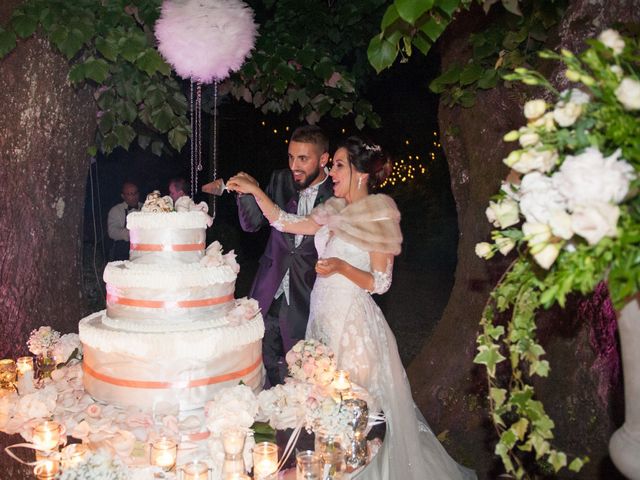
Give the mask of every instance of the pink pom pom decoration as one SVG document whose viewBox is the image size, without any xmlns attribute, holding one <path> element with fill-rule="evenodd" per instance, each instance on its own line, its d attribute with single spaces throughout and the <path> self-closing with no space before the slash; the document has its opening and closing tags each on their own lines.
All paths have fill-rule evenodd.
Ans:
<svg viewBox="0 0 640 480">
<path fill-rule="evenodd" d="M 158 49 L 167 62 L 171 64 L 179 76 L 203 83 L 211 83 L 215 80 L 221 80 L 240 68 L 254 46 L 257 33 L 257 26 L 254 21 L 254 14 L 250 7 L 238 0 L 167 0 L 163 2 L 161 14 L 155 26 L 155 34 L 158 41 Z"/>
</svg>

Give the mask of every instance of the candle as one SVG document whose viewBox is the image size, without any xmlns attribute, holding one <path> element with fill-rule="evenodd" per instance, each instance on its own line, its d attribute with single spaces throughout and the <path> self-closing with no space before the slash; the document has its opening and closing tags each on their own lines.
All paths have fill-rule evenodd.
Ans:
<svg viewBox="0 0 640 480">
<path fill-rule="evenodd" d="M 331 384 L 332 389 L 333 388 L 335 395 L 333 395 L 334 399 L 338 401 L 349 397 L 351 393 L 351 384 L 349 380 L 349 373 L 344 370 L 337 370 L 334 375 L 334 378 Z"/>
<path fill-rule="evenodd" d="M 25 356 L 27 357 L 19 357 L 16 362 L 17 372 L 17 388 L 20 395 L 34 392 L 34 366 L 33 357 Z"/>
<path fill-rule="evenodd" d="M 323 471 L 323 465 L 320 456 L 313 451 L 307 450 L 296 453 L 296 480 L 321 480 Z"/>
<path fill-rule="evenodd" d="M 166 471 L 170 471 L 174 467 L 177 456 L 177 444 L 173 440 L 163 437 L 152 443 L 150 454 L 150 464 L 161 467 Z"/>
<path fill-rule="evenodd" d="M 76 444 L 72 444 L 67 446 L 62 449 L 62 465 L 63 469 L 75 467 L 88 457 L 90 452 L 89 447 L 85 444 L 78 443 Z"/>
<path fill-rule="evenodd" d="M 14 383 L 16 379 L 16 365 L 13 359 L 2 359 L 0 362 L 0 386 L 4 389 L 12 389 Z"/>
<path fill-rule="evenodd" d="M 263 479 L 276 472 L 278 464 L 278 453 L 276 444 L 269 442 L 262 442 L 255 445 L 253 451 L 254 473 L 254 477 L 257 479 Z"/>
<path fill-rule="evenodd" d="M 39 424 L 34 428 L 33 435 L 33 443 L 39 448 L 43 450 L 52 450 L 57 449 L 60 443 L 61 425 L 54 421 L 46 421 Z"/>
<path fill-rule="evenodd" d="M 226 456 L 235 458 L 238 455 L 242 453 L 244 447 L 246 432 L 238 428 L 230 428 L 225 430 L 222 434 L 223 446 Z"/>
<path fill-rule="evenodd" d="M 47 458 L 45 457 L 40 459 L 38 464 L 34 467 L 34 473 L 38 480 L 51 480 L 55 478 L 59 472 L 59 461 L 54 458 Z"/>
<path fill-rule="evenodd" d="M 180 469 L 182 473 L 181 480 L 208 480 L 210 471 L 209 467 L 206 463 L 195 461 L 196 462 L 191 462 L 184 465 Z"/>
</svg>

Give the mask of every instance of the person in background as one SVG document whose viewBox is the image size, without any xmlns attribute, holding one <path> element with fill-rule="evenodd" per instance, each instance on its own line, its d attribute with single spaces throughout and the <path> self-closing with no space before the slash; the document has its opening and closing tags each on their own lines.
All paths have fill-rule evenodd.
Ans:
<svg viewBox="0 0 640 480">
<path fill-rule="evenodd" d="M 312 236 L 289 234 L 272 229 L 264 252 L 259 261 L 259 266 L 249 296 L 258 301 L 265 320 L 265 334 L 263 340 L 263 357 L 269 384 L 273 386 L 283 382 L 287 372 L 284 356 L 296 342 L 304 338 L 309 314 L 310 294 L 316 278 L 315 266 L 317 255 Z M 329 142 L 324 132 L 317 126 L 307 125 L 297 128 L 292 134 L 288 148 L 289 168 L 274 171 L 265 190 L 267 196 L 283 210 L 305 216 L 316 206 L 333 196 L 333 186 L 327 170 Z M 255 232 L 269 224 L 252 195 L 238 195 L 237 202 L 241 228 L 247 232 Z M 242 174 L 247 181 L 257 184 L 256 180 L 246 174 Z"/>
<path fill-rule="evenodd" d="M 139 201 L 139 191 L 137 185 L 131 181 L 127 181 L 122 185 L 121 196 L 123 202 L 117 204 L 111 208 L 108 214 L 108 235 L 112 242 L 109 255 L 109 261 L 124 260 L 129 260 L 129 232 L 126 227 L 126 216 L 132 211 L 139 211 L 142 205 Z"/>
<path fill-rule="evenodd" d="M 190 196 L 190 186 L 186 179 L 182 177 L 175 177 L 170 180 L 168 188 L 169 190 L 169 195 L 172 199 L 175 205 L 177 199 L 183 196 Z"/>
</svg>

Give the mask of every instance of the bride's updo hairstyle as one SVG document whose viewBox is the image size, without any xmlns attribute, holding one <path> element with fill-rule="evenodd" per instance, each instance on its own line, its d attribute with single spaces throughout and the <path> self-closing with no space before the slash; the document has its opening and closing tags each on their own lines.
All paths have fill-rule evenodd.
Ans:
<svg viewBox="0 0 640 480">
<path fill-rule="evenodd" d="M 352 136 L 338 144 L 338 148 L 345 148 L 347 152 L 349 161 L 358 172 L 369 174 L 368 181 L 368 188 L 374 188 L 382 184 L 391 172 L 392 164 L 380 146 L 374 143 L 366 141 L 356 136 Z"/>
</svg>

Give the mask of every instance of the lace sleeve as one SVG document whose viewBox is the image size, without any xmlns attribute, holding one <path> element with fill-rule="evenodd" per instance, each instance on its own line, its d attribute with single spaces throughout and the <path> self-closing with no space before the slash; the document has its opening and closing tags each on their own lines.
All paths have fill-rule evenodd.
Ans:
<svg viewBox="0 0 640 480">
<path fill-rule="evenodd" d="M 274 221 L 270 222 L 270 225 L 277 230 L 281 232 L 287 232 L 287 226 L 292 224 L 299 223 L 306 220 L 308 218 L 305 216 L 301 216 L 290 213 L 283 211 L 278 205 L 274 205 L 274 216 L 276 217 Z"/>
<path fill-rule="evenodd" d="M 388 291 L 391 285 L 392 281 L 392 274 L 393 262 L 388 259 L 386 268 L 384 272 L 373 270 L 371 273 L 373 277 L 374 283 L 372 290 L 369 291 L 370 294 L 383 294 Z"/>
</svg>

